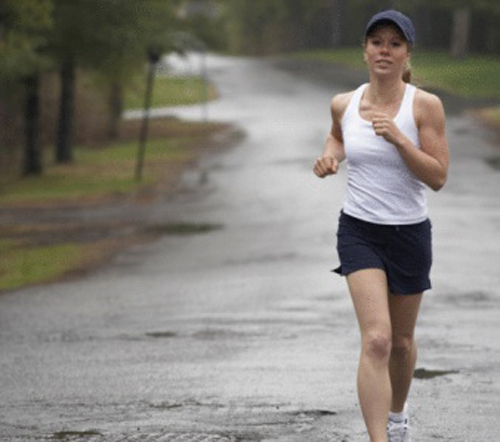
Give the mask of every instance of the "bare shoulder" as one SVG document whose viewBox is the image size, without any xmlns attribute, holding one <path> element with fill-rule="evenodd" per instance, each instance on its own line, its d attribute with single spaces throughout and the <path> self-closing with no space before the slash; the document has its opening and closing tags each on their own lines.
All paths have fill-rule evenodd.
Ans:
<svg viewBox="0 0 500 442">
<path fill-rule="evenodd" d="M 332 116 L 336 118 L 337 120 L 341 120 L 348 105 L 355 91 L 351 91 L 346 93 L 342 93 L 334 96 L 331 101 L 331 108 Z"/>
<path fill-rule="evenodd" d="M 433 122 L 439 124 L 444 124 L 445 118 L 444 108 L 441 99 L 434 94 L 425 91 L 421 89 L 417 89 L 415 96 L 414 107 L 415 118 L 418 125 L 424 122 Z"/>
</svg>

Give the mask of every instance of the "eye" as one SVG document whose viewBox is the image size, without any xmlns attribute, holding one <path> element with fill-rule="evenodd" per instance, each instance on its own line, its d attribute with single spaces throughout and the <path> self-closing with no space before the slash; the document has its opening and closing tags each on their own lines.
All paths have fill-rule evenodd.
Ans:
<svg viewBox="0 0 500 442">
<path fill-rule="evenodd" d="M 403 46 L 403 41 L 402 41 L 398 39 L 399 40 L 394 40 L 391 42 L 391 46 L 397 48 Z"/>
</svg>

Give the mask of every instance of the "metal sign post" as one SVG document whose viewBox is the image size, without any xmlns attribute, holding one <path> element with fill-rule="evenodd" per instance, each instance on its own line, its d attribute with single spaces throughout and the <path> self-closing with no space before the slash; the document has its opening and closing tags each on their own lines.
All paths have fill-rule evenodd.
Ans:
<svg viewBox="0 0 500 442">
<path fill-rule="evenodd" d="M 148 127 L 150 116 L 151 101 L 157 65 L 160 59 L 160 54 L 150 49 L 148 56 L 149 62 L 149 67 L 146 87 L 144 107 L 144 111 L 140 135 L 139 146 L 136 166 L 135 177 L 137 181 L 142 181 L 142 174 L 144 162 L 148 130 Z"/>
</svg>

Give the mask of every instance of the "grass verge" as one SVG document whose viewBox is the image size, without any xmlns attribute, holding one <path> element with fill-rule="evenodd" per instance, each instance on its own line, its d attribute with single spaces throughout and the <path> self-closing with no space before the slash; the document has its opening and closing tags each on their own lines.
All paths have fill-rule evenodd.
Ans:
<svg viewBox="0 0 500 442">
<path fill-rule="evenodd" d="M 135 181 L 134 173 L 138 144 L 136 140 L 140 127 L 140 121 L 124 122 L 121 141 L 111 145 L 92 148 L 78 147 L 75 151 L 75 165 L 51 165 L 46 168 L 43 176 L 11 181 L 4 184 L 0 193 L 0 207 L 6 216 L 0 227 L 0 290 L 11 290 L 30 285 L 54 281 L 96 267 L 124 246 L 165 234 L 187 234 L 185 226 L 175 226 L 175 231 L 160 229 L 150 231 L 132 221 L 110 219 L 91 222 L 84 217 L 78 222 L 69 222 L 65 214 L 75 208 L 79 210 L 82 205 L 111 204 L 117 199 L 127 199 L 141 204 L 140 210 L 146 210 L 144 204 L 159 195 L 165 195 L 175 190 L 180 175 L 203 153 L 232 141 L 237 133 L 224 124 L 206 124 L 185 122 L 174 119 L 151 120 L 150 137 L 147 145 L 142 182 Z M 208 232 L 212 226 L 196 225 L 193 233 Z M 214 141 L 216 135 L 229 135 L 226 141 Z M 49 218 L 43 214 L 52 213 Z"/>
<path fill-rule="evenodd" d="M 479 110 L 478 114 L 488 125 L 493 127 L 500 132 L 500 106 L 496 107 L 489 107 Z"/>
<path fill-rule="evenodd" d="M 208 100 L 212 100 L 216 98 L 217 94 L 213 85 L 204 81 L 199 77 L 179 77 L 157 76 L 154 83 L 151 107 L 157 107 L 178 106 L 195 104 Z M 125 95 L 125 109 L 137 109 L 144 107 L 146 80 L 137 76 Z"/>
<path fill-rule="evenodd" d="M 105 146 L 93 148 L 77 147 L 74 152 L 75 162 L 69 165 L 49 165 L 41 176 L 13 180 L 4 184 L 0 193 L 0 206 L 38 206 L 48 204 L 76 204 L 136 194 L 147 186 L 171 184 L 183 166 L 193 160 L 197 153 L 197 146 L 203 145 L 203 140 L 212 134 L 225 129 L 224 125 L 208 123 L 204 124 L 184 122 L 174 119 L 151 120 L 150 138 L 147 142 L 142 182 L 135 180 L 135 169 L 138 150 L 138 142 L 124 140 Z M 139 129 L 140 122 L 132 121 L 124 128 L 125 138 L 134 138 Z"/>
<path fill-rule="evenodd" d="M 31 246 L 22 241 L 0 240 L 0 289 L 4 290 L 15 289 L 23 286 L 52 280 L 93 260 L 98 255 L 96 245 L 69 243 L 40 246 Z"/>
</svg>

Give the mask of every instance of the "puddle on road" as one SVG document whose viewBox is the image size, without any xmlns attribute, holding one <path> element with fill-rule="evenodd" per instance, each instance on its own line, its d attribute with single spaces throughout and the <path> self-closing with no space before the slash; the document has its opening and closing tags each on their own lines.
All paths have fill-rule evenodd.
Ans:
<svg viewBox="0 0 500 442">
<path fill-rule="evenodd" d="M 485 162 L 493 169 L 497 171 L 500 171 L 500 157 L 493 157 L 485 159 Z"/>
<path fill-rule="evenodd" d="M 148 405 L 152 408 L 159 410 L 171 410 L 185 408 L 207 408 L 213 410 L 226 408 L 226 406 L 222 404 L 216 403 L 205 403 L 198 401 L 194 399 L 191 399 L 184 402 L 168 402 L 152 403 Z"/>
<path fill-rule="evenodd" d="M 482 291 L 472 291 L 470 292 L 447 294 L 442 296 L 443 301 L 448 304 L 461 308 L 470 309 L 483 309 L 496 306 L 495 298 L 493 294 L 488 292 Z"/>
<path fill-rule="evenodd" d="M 250 265 L 255 264 L 271 263 L 295 260 L 299 254 L 293 253 L 284 253 L 282 254 L 265 254 L 261 255 L 244 257 L 240 259 L 232 259 L 225 262 L 224 264 L 230 266 Z"/>
<path fill-rule="evenodd" d="M 428 370 L 424 368 L 419 368 L 414 371 L 414 378 L 417 379 L 426 380 L 433 379 L 433 378 L 445 376 L 453 374 L 457 374 L 460 372 L 457 370 Z"/>
<path fill-rule="evenodd" d="M 179 236 L 192 235 L 207 233 L 218 230 L 222 230 L 223 226 L 222 224 L 198 223 L 179 222 L 177 223 L 173 223 L 157 224 L 149 226 L 146 230 L 150 233 L 161 235 L 175 235 Z"/>
<path fill-rule="evenodd" d="M 337 415 L 337 412 L 328 410 L 323 410 L 319 409 L 321 410 L 311 410 L 299 411 L 291 414 L 298 416 L 304 416 L 316 418 L 320 418 L 326 416 L 333 416 Z"/>
<path fill-rule="evenodd" d="M 162 410 L 168 410 L 179 409 L 185 407 L 185 404 L 177 403 L 162 403 L 158 404 L 150 404 L 150 407 L 155 409 Z"/>
<path fill-rule="evenodd" d="M 237 331 L 230 329 L 208 328 L 196 332 L 191 335 L 194 338 L 202 340 L 211 340 L 234 339 L 242 339 L 262 336 L 262 333 L 256 332 Z"/>
<path fill-rule="evenodd" d="M 78 440 L 91 438 L 96 436 L 102 438 L 103 434 L 95 430 L 88 430 L 86 431 L 62 431 L 54 433 L 52 439 L 59 441 L 63 441 Z"/>
<path fill-rule="evenodd" d="M 255 332 L 237 331 L 229 329 L 224 329 L 207 328 L 183 336 L 201 340 L 211 340 L 234 339 L 248 338 L 255 337 L 259 337 L 263 335 L 261 332 Z M 158 331 L 146 332 L 145 336 L 149 338 L 160 339 L 172 339 L 181 337 L 180 333 L 168 330 L 163 331 Z"/>
<path fill-rule="evenodd" d="M 161 436 L 161 440 L 167 442 L 237 442 L 242 440 L 236 437 L 224 435 L 215 434 L 197 433 L 169 433 Z M 153 438 L 148 440 L 154 440 Z"/>
<path fill-rule="evenodd" d="M 159 331 L 157 332 L 150 332 L 146 333 L 147 338 L 148 337 L 157 338 L 173 338 L 178 337 L 178 334 L 176 332 L 168 331 Z"/>
</svg>

